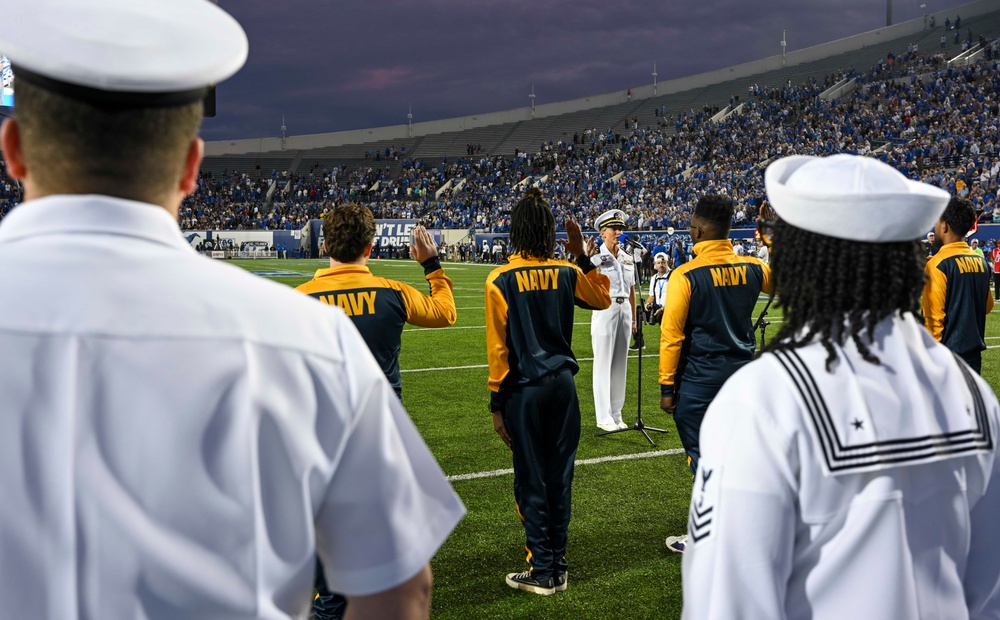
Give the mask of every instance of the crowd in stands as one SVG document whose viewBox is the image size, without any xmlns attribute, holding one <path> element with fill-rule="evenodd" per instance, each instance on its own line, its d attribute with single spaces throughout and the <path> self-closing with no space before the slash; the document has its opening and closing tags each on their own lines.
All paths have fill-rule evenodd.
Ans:
<svg viewBox="0 0 1000 620">
<path fill-rule="evenodd" d="M 0 157 L 0 220 L 15 207 L 19 203 L 20 195 L 20 190 L 16 183 L 11 180 L 6 174 L 6 163 Z"/>
<path fill-rule="evenodd" d="M 509 231 L 511 209 L 528 185 L 538 185 L 552 204 L 558 223 L 571 216 L 586 225 L 607 208 L 620 207 L 629 215 L 629 230 L 685 229 L 693 202 L 703 193 L 727 193 L 737 204 L 733 226 L 752 226 L 764 198 L 763 170 L 772 159 L 791 154 L 827 155 L 840 152 L 870 155 L 886 161 L 907 175 L 971 199 L 983 221 L 1000 221 L 996 201 L 1000 171 L 1000 43 L 982 38 L 972 44 L 986 48 L 981 58 L 969 66 L 949 66 L 940 50 L 918 51 L 912 43 L 905 52 L 888 55 L 866 71 L 851 69 L 796 85 L 751 86 L 742 101 L 734 94 L 728 107 L 709 106 L 673 116 L 651 103 L 652 123 L 643 127 L 638 116 L 628 117 L 609 129 L 581 128 L 571 139 L 546 141 L 534 154 L 519 150 L 512 157 L 483 154 L 481 145 L 468 144 L 466 157 L 431 162 L 407 156 L 405 147 L 369 151 L 363 161 L 328 169 L 317 163 L 306 173 L 202 173 L 198 191 L 184 201 L 179 216 L 184 230 L 295 230 L 346 201 L 367 204 L 378 218 L 420 219 L 426 226 L 501 233 Z M 0 217 L 16 205 L 18 189 L 0 173 Z M 853 90 L 835 99 L 820 98 L 821 92 L 853 79 Z"/>
</svg>

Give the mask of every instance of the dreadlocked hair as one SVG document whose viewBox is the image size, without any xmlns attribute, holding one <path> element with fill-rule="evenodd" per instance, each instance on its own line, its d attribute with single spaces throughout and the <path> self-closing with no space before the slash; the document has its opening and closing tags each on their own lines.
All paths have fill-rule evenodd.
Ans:
<svg viewBox="0 0 1000 620">
<path fill-rule="evenodd" d="M 519 253 L 524 258 L 532 257 L 546 259 L 554 258 L 556 226 L 554 217 L 548 203 L 538 188 L 532 186 L 526 190 L 524 197 L 514 206 L 511 215 L 511 228 L 509 239 L 511 250 Z"/>
<path fill-rule="evenodd" d="M 909 312 L 919 317 L 921 297 L 924 281 L 923 268 L 925 261 L 920 242 L 868 243 L 839 239 L 806 231 L 779 220 L 775 224 L 774 237 L 776 241 L 771 253 L 772 289 L 779 297 L 778 305 L 784 309 L 784 321 L 778 334 L 764 351 L 788 350 L 803 346 L 818 336 L 827 353 L 826 368 L 830 372 L 837 359 L 834 343 L 842 347 L 850 337 L 864 360 L 877 365 L 881 363 L 864 340 L 873 341 L 875 325 L 887 317 Z"/>
</svg>

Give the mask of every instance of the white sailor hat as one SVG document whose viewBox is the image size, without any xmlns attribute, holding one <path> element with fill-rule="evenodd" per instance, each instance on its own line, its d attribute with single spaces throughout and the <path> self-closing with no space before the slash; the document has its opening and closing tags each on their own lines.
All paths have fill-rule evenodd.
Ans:
<svg viewBox="0 0 1000 620">
<path fill-rule="evenodd" d="M 613 209 L 600 214 L 595 220 L 595 229 L 599 231 L 607 227 L 615 227 L 624 229 L 627 216 L 621 209 Z"/>
<path fill-rule="evenodd" d="M 654 261 L 657 260 L 668 260 L 668 255 L 663 252 L 659 252 L 654 255 Z"/>
<path fill-rule="evenodd" d="M 823 158 L 808 156 L 790 156 L 779 159 L 768 166 L 764 176 L 768 199 L 776 214 L 793 226 L 816 233 L 837 238 L 867 242 L 896 242 L 918 239 L 939 220 L 950 199 L 948 192 L 927 184 L 910 180 L 892 167 L 873 158 L 843 154 Z"/>
<path fill-rule="evenodd" d="M 3 26 L 0 30 L 0 48 L 12 63 L 15 79 L 104 108 L 169 107 L 194 103 L 204 98 L 210 85 L 230 77 L 242 67 L 247 58 L 248 44 L 244 31 L 232 17 L 207 0 L 8 0 L 3 6 Z"/>
</svg>

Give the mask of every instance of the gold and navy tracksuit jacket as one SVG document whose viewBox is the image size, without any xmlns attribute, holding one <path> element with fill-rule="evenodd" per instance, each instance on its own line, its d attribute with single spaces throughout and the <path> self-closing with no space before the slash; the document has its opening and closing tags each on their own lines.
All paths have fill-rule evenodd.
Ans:
<svg viewBox="0 0 1000 620">
<path fill-rule="evenodd" d="M 586 275 L 575 265 L 566 261 L 524 258 L 516 254 L 509 258 L 509 263 L 491 272 L 485 284 L 487 349 L 490 376 L 487 384 L 491 394 L 490 411 L 502 411 L 506 390 L 514 386 L 530 384 L 545 376 L 567 369 L 575 375 L 579 368 L 571 347 L 574 318 L 574 305 L 593 310 L 609 308 L 611 301 L 609 294 L 610 281 L 597 269 L 590 269 Z"/>
<path fill-rule="evenodd" d="M 929 259 L 925 267 L 926 281 L 922 299 L 922 310 L 927 328 L 935 338 L 958 355 L 981 352 L 987 348 L 984 339 L 986 315 L 992 311 L 994 303 L 989 287 L 990 274 L 986 262 L 963 241 L 943 245 L 937 253 Z"/>
<path fill-rule="evenodd" d="M 737 370 L 752 359 L 756 345 L 752 314 L 760 292 L 771 292 L 770 268 L 758 258 L 736 255 L 729 240 L 709 240 L 694 245 L 695 258 L 675 269 L 669 278 L 661 327 L 659 381 L 663 395 L 673 395 L 674 385 L 682 382 L 719 387 Z"/>
<path fill-rule="evenodd" d="M 318 270 L 312 280 L 297 287 L 297 290 L 318 299 L 325 304 L 338 306 L 345 311 L 352 320 L 396 392 L 401 395 L 401 379 L 399 365 L 402 327 L 407 323 L 422 327 L 446 327 L 455 323 L 457 312 L 452 290 L 452 283 L 436 257 L 422 263 L 431 292 L 429 297 L 408 284 L 373 275 L 365 265 L 349 264 Z"/>
</svg>

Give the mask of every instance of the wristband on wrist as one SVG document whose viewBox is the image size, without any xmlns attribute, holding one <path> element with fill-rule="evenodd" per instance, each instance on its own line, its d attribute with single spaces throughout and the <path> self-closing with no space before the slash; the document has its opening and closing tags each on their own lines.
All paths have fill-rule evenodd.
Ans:
<svg viewBox="0 0 1000 620">
<path fill-rule="evenodd" d="M 584 253 L 576 257 L 576 265 L 586 274 L 595 268 L 589 256 Z"/>
<path fill-rule="evenodd" d="M 439 256 L 433 256 L 420 263 L 424 270 L 425 276 L 430 274 L 442 268 Z"/>
</svg>

